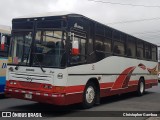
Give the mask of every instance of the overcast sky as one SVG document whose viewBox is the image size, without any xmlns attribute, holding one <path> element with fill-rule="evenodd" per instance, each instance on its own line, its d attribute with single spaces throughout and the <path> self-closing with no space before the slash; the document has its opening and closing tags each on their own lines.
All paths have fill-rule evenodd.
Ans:
<svg viewBox="0 0 160 120">
<path fill-rule="evenodd" d="M 130 34 L 156 44 L 160 43 L 160 0 L 95 0 L 95 1 L 89 0 L 1 0 L 0 7 L 0 24 L 3 25 L 7 25 L 11 26 L 11 20 L 16 17 L 28 15 L 36 13 L 52 12 L 61 11 L 69 11 L 73 13 L 77 13 L 82 14 L 88 17 L 103 23 L 110 26 L 114 28 Z M 125 21 L 133 21 L 131 22 L 123 22 Z M 94 2 L 96 1 L 101 1 L 102 2 Z M 138 20 L 144 20 L 142 21 L 137 21 Z M 136 20 L 137 22 L 132 22 Z M 135 5 L 139 5 L 140 6 L 135 6 Z M 123 23 L 118 23 L 121 22 Z M 110 24 L 113 23 L 115 24 Z"/>
</svg>

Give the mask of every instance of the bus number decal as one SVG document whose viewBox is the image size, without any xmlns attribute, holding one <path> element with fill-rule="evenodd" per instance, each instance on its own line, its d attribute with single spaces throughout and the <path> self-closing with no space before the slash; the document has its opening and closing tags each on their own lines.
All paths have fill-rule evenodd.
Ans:
<svg viewBox="0 0 160 120">
<path fill-rule="evenodd" d="M 92 65 L 92 70 L 95 70 L 95 65 Z"/>
</svg>

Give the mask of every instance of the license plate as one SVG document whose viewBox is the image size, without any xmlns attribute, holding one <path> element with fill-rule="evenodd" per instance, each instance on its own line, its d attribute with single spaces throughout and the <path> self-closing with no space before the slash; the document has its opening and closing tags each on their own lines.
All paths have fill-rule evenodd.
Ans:
<svg viewBox="0 0 160 120">
<path fill-rule="evenodd" d="M 25 94 L 25 98 L 30 99 L 32 99 L 32 94 Z"/>
</svg>

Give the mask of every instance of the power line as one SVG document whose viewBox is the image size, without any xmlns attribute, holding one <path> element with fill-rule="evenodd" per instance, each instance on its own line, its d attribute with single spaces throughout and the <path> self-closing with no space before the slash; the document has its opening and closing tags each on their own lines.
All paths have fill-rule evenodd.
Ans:
<svg viewBox="0 0 160 120">
<path fill-rule="evenodd" d="M 160 37 L 160 33 L 159 35 L 151 36 L 136 36 L 136 37 L 144 39 L 159 39 Z"/>
<path fill-rule="evenodd" d="M 160 37 L 160 34 L 156 34 L 158 35 L 146 36 L 140 36 L 142 37 L 149 38 L 156 37 Z"/>
<path fill-rule="evenodd" d="M 111 4 L 115 4 L 128 6 L 139 7 L 151 7 L 149 8 L 153 7 L 156 8 L 160 8 L 160 6 L 151 6 L 139 4 L 140 5 L 136 4 L 129 4 L 125 3 L 111 2 L 107 1 L 93 0 L 87 0 L 89 1 L 102 3 Z"/>
<path fill-rule="evenodd" d="M 141 36 L 137 35 L 140 37 L 154 37 L 157 36 L 155 37 L 159 36 L 160 38 L 160 34 L 156 34 L 154 35 L 143 35 Z"/>
<path fill-rule="evenodd" d="M 133 34 L 145 34 L 156 33 L 160 32 L 160 30 L 156 31 L 149 31 L 137 33 L 130 33 Z"/>
<path fill-rule="evenodd" d="M 158 17 L 156 18 L 144 19 L 135 20 L 125 21 L 116 22 L 110 23 L 106 23 L 109 24 L 117 24 L 126 23 L 139 22 L 145 21 L 156 20 L 160 20 L 160 18 Z"/>
</svg>

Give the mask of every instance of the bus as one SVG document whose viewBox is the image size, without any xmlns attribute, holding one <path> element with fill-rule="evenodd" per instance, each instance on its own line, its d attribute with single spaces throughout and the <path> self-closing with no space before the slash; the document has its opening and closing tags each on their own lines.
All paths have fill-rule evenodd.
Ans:
<svg viewBox="0 0 160 120">
<path fill-rule="evenodd" d="M 100 103 L 100 98 L 113 95 L 126 93 L 135 91 L 140 96 L 144 94 L 144 90 L 158 85 L 157 70 L 158 70 L 157 53 L 157 45 L 145 41 L 112 28 L 82 15 L 73 13 L 47 13 L 49 14 L 36 15 L 25 17 L 16 18 L 12 20 L 12 42 L 9 57 L 9 61 L 7 69 L 7 81 L 5 94 L 9 97 L 52 104 L 57 105 L 68 105 L 78 103 L 82 103 L 83 108 L 89 108 Z"/>
<path fill-rule="evenodd" d="M 10 40 L 10 36 L 11 32 L 10 27 L 6 26 L 0 25 L 0 94 L 4 94 L 4 90 L 6 81 L 6 76 L 7 60 L 9 59 L 7 59 L 9 48 Z"/>
</svg>

